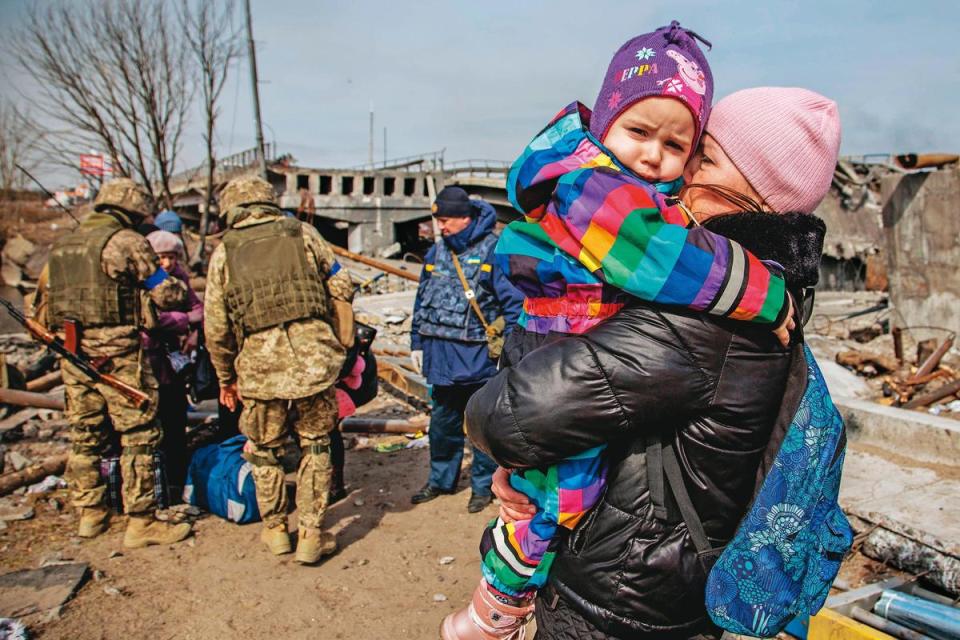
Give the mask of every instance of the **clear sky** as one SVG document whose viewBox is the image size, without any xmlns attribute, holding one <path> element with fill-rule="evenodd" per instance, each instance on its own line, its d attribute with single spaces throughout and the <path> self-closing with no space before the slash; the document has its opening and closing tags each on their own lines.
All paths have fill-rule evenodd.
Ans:
<svg viewBox="0 0 960 640">
<path fill-rule="evenodd" d="M 840 103 L 844 154 L 926 151 L 960 152 L 960 50 L 957 46 L 960 2 L 809 0 L 802 2 L 745 2 L 734 0 L 685 2 L 584 0 L 400 2 L 396 1 L 252 0 L 266 138 L 307 166 L 351 166 L 367 158 L 369 104 L 375 109 L 375 159 L 382 159 L 383 126 L 388 128 L 388 155 L 395 157 L 446 148 L 446 159 L 512 159 L 534 133 L 562 106 L 577 98 L 591 106 L 611 55 L 626 39 L 676 19 L 714 44 L 707 55 L 715 77 L 717 99 L 740 88 L 762 85 L 802 86 L 821 92 Z M 219 138 L 221 155 L 254 145 L 248 70 L 244 59 L 225 91 Z M 16 98 L 10 84 L 28 93 L 30 78 L 11 71 L 9 59 L 0 60 L 1 94 Z M 195 116 L 178 169 L 201 161 L 200 118 Z M 1 28 L 16 29 L 27 0 L 0 0 Z"/>
</svg>

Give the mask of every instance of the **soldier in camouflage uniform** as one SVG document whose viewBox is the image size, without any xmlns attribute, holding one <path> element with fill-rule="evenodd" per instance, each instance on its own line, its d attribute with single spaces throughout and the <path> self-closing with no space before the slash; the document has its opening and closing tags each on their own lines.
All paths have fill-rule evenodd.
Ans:
<svg viewBox="0 0 960 640">
<path fill-rule="evenodd" d="M 353 337 L 352 282 L 316 229 L 284 215 L 276 206 L 272 186 L 260 178 L 238 178 L 227 184 L 220 197 L 221 218 L 227 229 L 224 239 L 211 256 L 205 298 L 205 340 L 221 385 L 221 401 L 232 409 L 240 399 L 244 403 L 239 428 L 249 440 L 245 456 L 252 464 L 258 503 L 264 523 L 261 539 L 275 555 L 292 551 L 287 526 L 287 500 L 278 452 L 288 431 L 285 422 L 289 411 L 295 407 L 299 418 L 293 428 L 303 453 L 298 472 L 297 502 L 299 527 L 296 561 L 310 565 L 337 548 L 333 534 L 321 531 L 331 480 L 329 432 L 335 428 L 338 413 L 334 385 Z"/>
<path fill-rule="evenodd" d="M 72 448 L 65 475 L 70 487 L 73 505 L 80 510 L 79 536 L 92 538 L 106 530 L 109 514 L 105 504 L 105 487 L 100 477 L 99 462 L 109 439 L 110 424 L 120 434 L 123 501 L 126 513 L 130 516 L 123 543 L 129 547 L 174 543 L 190 535 L 190 524 L 175 525 L 155 519 L 154 453 L 163 436 L 157 418 L 157 382 L 142 349 L 138 331 L 152 304 L 163 311 L 181 307 L 186 302 L 186 289 L 177 279 L 167 277 L 148 241 L 132 229 L 150 213 L 149 198 L 143 188 L 130 179 L 120 179 L 104 184 L 94 203 L 94 210 L 75 231 L 55 242 L 47 268 L 48 282 L 38 302 L 50 327 L 61 332 L 66 321 L 74 320 L 82 327 L 81 352 L 103 371 L 146 393 L 150 399 L 145 409 L 137 408 L 111 387 L 95 383 L 66 359 L 60 364 L 66 389 L 66 413 L 71 426 Z"/>
</svg>

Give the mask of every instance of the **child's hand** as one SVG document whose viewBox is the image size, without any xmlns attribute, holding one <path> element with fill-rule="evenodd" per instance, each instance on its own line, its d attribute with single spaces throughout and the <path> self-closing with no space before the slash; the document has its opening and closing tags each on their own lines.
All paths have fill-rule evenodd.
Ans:
<svg viewBox="0 0 960 640">
<path fill-rule="evenodd" d="M 795 317 L 796 311 L 793 304 L 792 296 L 787 293 L 788 309 L 788 313 L 783 323 L 774 330 L 775 335 L 784 348 L 788 347 L 790 342 L 790 333 L 796 326 Z"/>
<path fill-rule="evenodd" d="M 493 493 L 500 501 L 499 515 L 502 520 L 507 523 L 519 520 L 528 520 L 536 513 L 536 509 L 525 495 L 512 488 L 509 481 L 510 472 L 499 466 L 493 475 L 491 489 Z"/>
</svg>

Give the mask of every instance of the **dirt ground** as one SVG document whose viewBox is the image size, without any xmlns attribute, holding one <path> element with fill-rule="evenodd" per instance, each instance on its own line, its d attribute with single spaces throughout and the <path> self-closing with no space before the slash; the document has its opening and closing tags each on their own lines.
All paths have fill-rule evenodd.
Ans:
<svg viewBox="0 0 960 640">
<path fill-rule="evenodd" d="M 171 546 L 128 551 L 122 547 L 123 521 L 117 517 L 108 533 L 91 541 L 74 537 L 75 517 L 39 504 L 35 519 L 11 523 L 0 535 L 0 566 L 4 571 L 36 567 L 46 558 L 57 557 L 85 562 L 103 575 L 88 580 L 55 620 L 33 622 L 30 630 L 42 639 L 197 638 L 434 638 L 442 617 L 467 600 L 479 577 L 478 541 L 483 525 L 496 514 L 494 505 L 478 515 L 466 513 L 469 488 L 415 507 L 408 500 L 426 479 L 428 460 L 426 449 L 381 453 L 368 449 L 347 451 L 347 479 L 351 494 L 328 511 L 327 523 L 336 531 L 340 552 L 312 568 L 293 563 L 292 555 L 272 557 L 259 542 L 260 524 L 237 525 L 209 515 L 197 521 L 193 540 Z M 108 595 L 107 587 L 118 589 L 121 595 Z M 439 561 L 447 556 L 455 558 L 447 565 Z"/>
<path fill-rule="evenodd" d="M 330 508 L 327 522 L 337 533 L 340 551 L 313 568 L 296 565 L 291 556 L 272 557 L 259 543 L 260 524 L 236 525 L 210 515 L 199 518 L 192 540 L 172 546 L 128 551 L 122 547 L 123 521 L 117 517 L 108 533 L 90 542 L 74 537 L 75 518 L 39 502 L 35 519 L 12 523 L 0 535 L 0 566 L 4 571 L 36 567 L 47 558 L 88 562 L 91 576 L 59 614 L 25 619 L 36 638 L 82 640 L 150 637 L 156 640 L 226 638 L 436 638 L 440 620 L 468 598 L 479 577 L 478 540 L 483 525 L 497 513 L 494 504 L 478 515 L 465 512 L 470 491 L 463 476 L 459 493 L 414 507 L 408 499 L 425 480 L 428 458 L 426 449 L 379 453 L 371 449 L 347 451 L 348 498 Z M 852 554 L 844 564 L 838 584 L 852 588 L 894 572 L 860 554 Z M 65 502 L 63 490 L 54 495 Z"/>
</svg>

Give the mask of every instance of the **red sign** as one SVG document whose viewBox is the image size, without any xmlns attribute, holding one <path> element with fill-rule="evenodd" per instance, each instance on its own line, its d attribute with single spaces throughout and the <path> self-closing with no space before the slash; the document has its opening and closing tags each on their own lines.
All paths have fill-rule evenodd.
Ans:
<svg viewBox="0 0 960 640">
<path fill-rule="evenodd" d="M 84 175 L 94 176 L 98 176 L 102 177 L 106 174 L 111 173 L 110 167 L 106 164 L 102 155 L 94 154 L 82 154 L 79 156 L 80 162 L 80 173 Z"/>
</svg>

